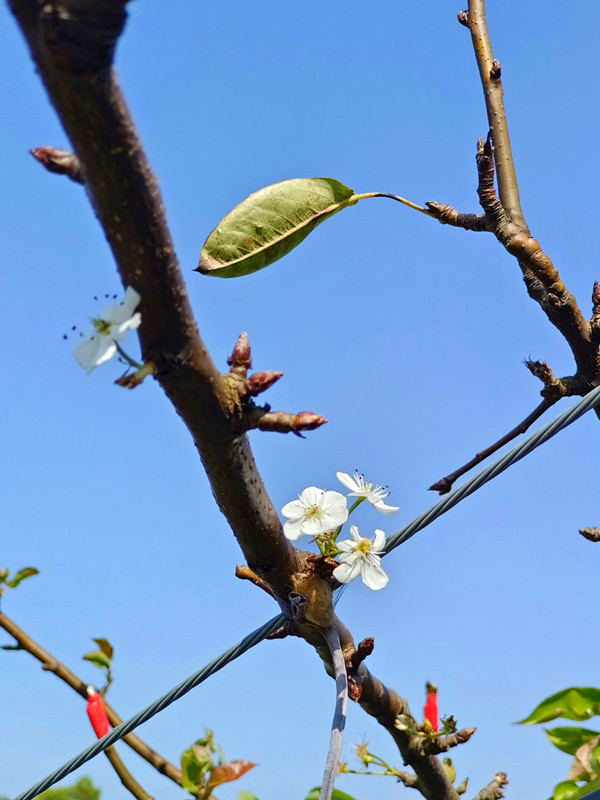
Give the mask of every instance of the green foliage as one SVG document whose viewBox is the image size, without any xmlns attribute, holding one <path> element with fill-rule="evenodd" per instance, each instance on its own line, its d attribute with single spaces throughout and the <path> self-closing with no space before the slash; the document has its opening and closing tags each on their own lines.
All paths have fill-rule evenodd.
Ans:
<svg viewBox="0 0 600 800">
<path fill-rule="evenodd" d="M 541 702 L 525 719 L 521 720 L 519 724 L 537 724 L 549 721 L 559 717 L 579 721 L 584 721 L 600 713 L 600 689 L 592 688 L 571 687 L 552 695 Z"/>
<path fill-rule="evenodd" d="M 212 730 L 206 729 L 204 737 L 198 740 L 181 755 L 182 784 L 185 789 L 193 794 L 200 793 L 204 796 L 210 794 L 211 789 L 224 783 L 235 781 L 254 767 L 254 763 L 242 760 L 225 761 L 221 748 L 215 745 L 213 734 Z M 238 800 L 258 800 L 254 796 L 246 792 L 238 794 Z M 218 752 L 220 756 L 216 765 L 214 756 Z"/>
<path fill-rule="evenodd" d="M 86 653 L 81 658 L 93 664 L 105 673 L 106 687 L 110 685 L 113 679 L 112 674 L 112 662 L 114 651 L 112 646 L 106 638 L 93 638 L 94 643 L 97 644 L 99 649 Z"/>
<path fill-rule="evenodd" d="M 554 746 L 565 753 L 575 756 L 569 775 L 571 779 L 560 782 L 554 788 L 551 800 L 578 800 L 595 791 L 600 789 L 600 732 L 590 729 L 573 726 L 564 726 L 545 730 L 547 736 Z M 545 698 L 520 724 L 537 724 L 561 717 L 567 719 L 581 721 L 600 714 L 600 689 L 589 687 L 571 687 Z"/>
<path fill-rule="evenodd" d="M 552 800 L 573 800 L 579 790 L 578 784 L 574 781 L 568 780 L 570 781 L 564 781 L 556 785 L 553 792 Z"/>
<path fill-rule="evenodd" d="M 560 750 L 574 756 L 578 748 L 600 734 L 600 732 L 578 727 L 565 727 L 550 729 L 546 729 L 545 732 L 551 742 Z"/>
<path fill-rule="evenodd" d="M 64 787 L 52 788 L 45 791 L 38 796 L 38 800 L 99 800 L 100 794 L 100 789 L 94 787 L 90 778 L 86 777 L 82 777 L 73 785 Z"/>
<path fill-rule="evenodd" d="M 268 186 L 250 195 L 223 218 L 207 238 L 202 249 L 197 270 L 205 274 L 228 278 L 246 275 L 261 269 L 282 258 L 304 240 L 316 226 L 342 209 L 356 203 L 358 198 L 351 189 L 331 178 L 299 178 L 285 181 Z"/>
<path fill-rule="evenodd" d="M 9 570 L 5 568 L 0 569 L 0 597 L 2 596 L 3 590 L 10 588 L 14 589 L 23 581 L 28 578 L 39 574 L 38 569 L 31 567 L 24 567 L 26 568 L 19 569 L 12 578 L 9 578 Z"/>
</svg>

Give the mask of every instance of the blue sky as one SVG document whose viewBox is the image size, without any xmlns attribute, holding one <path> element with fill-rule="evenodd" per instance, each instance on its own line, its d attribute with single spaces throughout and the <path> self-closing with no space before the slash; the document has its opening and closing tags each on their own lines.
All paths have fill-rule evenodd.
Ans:
<svg viewBox="0 0 600 800">
<path fill-rule="evenodd" d="M 250 437 L 265 483 L 278 508 L 309 484 L 336 489 L 335 471 L 357 469 L 390 486 L 398 514 L 386 520 L 360 508 L 361 531 L 380 525 L 389 535 L 435 500 L 426 487 L 504 433 L 537 405 L 539 387 L 522 365 L 523 357 L 545 358 L 559 376 L 573 371 L 568 348 L 525 292 L 516 264 L 490 236 L 451 230 L 383 198 L 365 201 L 328 221 L 285 260 L 247 278 L 225 281 L 193 274 L 203 240 L 223 215 L 254 189 L 289 177 L 331 175 L 359 192 L 395 192 L 420 203 L 432 199 L 475 211 L 475 140 L 486 133 L 485 111 L 467 31 L 457 24 L 455 3 L 347 2 L 178 4 L 176 15 L 156 0 L 130 3 L 130 19 L 116 56 L 119 77 L 162 188 L 172 230 L 200 330 L 221 369 L 240 330 L 249 333 L 256 369 L 284 370 L 285 376 L 265 398 L 277 409 L 323 413 L 330 423 L 305 439 L 254 432 Z M 62 336 L 98 311 L 93 296 L 121 291 L 114 263 L 81 187 L 45 173 L 26 152 L 36 145 L 68 146 L 6 7 L 0 31 L 3 160 L 2 229 L 3 490 L 0 567 L 38 566 L 40 575 L 3 600 L 3 611 L 86 681 L 99 677 L 81 658 L 95 636 L 107 636 L 115 647 L 115 681 L 108 698 L 122 716 L 129 716 L 275 613 L 270 599 L 233 575 L 242 554 L 215 504 L 188 434 L 155 383 L 129 393 L 112 385 L 120 366 L 114 362 L 85 377 Z M 576 529 L 600 523 L 597 483 L 598 421 L 590 414 L 413 539 L 385 561 L 391 584 L 379 594 L 352 584 L 337 609 L 357 639 L 375 636 L 370 668 L 420 712 L 426 679 L 438 683 L 441 712 L 479 729 L 469 744 L 452 753 L 460 778 L 469 775 L 472 795 L 501 769 L 509 774 L 508 797 L 545 797 L 568 770 L 569 757 L 553 749 L 540 729 L 513 726 L 544 696 L 570 685 L 597 685 L 597 550 Z M 588 314 L 600 243 L 592 192 L 599 178 L 595 151 L 599 118 L 589 87 L 595 73 L 600 6 L 584 0 L 571 9 L 553 0 L 531 0 L 515 10 L 489 0 L 488 16 L 495 53 L 500 60 L 522 201 L 530 227 Z M 220 800 L 232 800 L 243 787 L 261 799 L 301 798 L 320 781 L 335 690 L 314 653 L 299 640 L 263 643 L 140 730 L 141 736 L 172 761 L 210 726 L 228 756 L 260 763 L 245 779 L 216 793 Z M 0 654 L 2 793 L 13 796 L 88 744 L 93 738 L 80 698 L 22 653 Z M 392 740 L 356 706 L 349 710 L 346 756 L 362 741 L 399 767 Z M 391 780 L 342 776 L 337 786 L 360 800 L 395 798 L 404 791 Z M 126 764 L 151 795 L 172 800 L 183 794 L 123 746 Z M 104 758 L 83 768 L 112 800 L 127 797 Z"/>
</svg>

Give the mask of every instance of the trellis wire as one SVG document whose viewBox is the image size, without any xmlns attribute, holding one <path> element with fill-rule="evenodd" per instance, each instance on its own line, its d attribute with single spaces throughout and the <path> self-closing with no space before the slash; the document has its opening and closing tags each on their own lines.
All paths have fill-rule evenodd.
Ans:
<svg viewBox="0 0 600 800">
<path fill-rule="evenodd" d="M 600 401 L 600 387 L 597 387 L 560 415 L 523 441 L 514 447 L 503 456 L 440 500 L 410 523 L 388 538 L 384 548 L 386 555 L 406 541 L 456 504 L 525 456 L 583 415 Z"/>
<path fill-rule="evenodd" d="M 15 800 L 30 800 L 69 774 L 183 696 L 226 665 L 260 642 L 284 623 L 284 615 L 278 615 L 233 646 L 147 707 L 119 725 L 110 732 L 27 791 L 19 795 Z M 389 553 L 472 493 L 576 420 L 594 406 L 600 402 L 600 387 L 597 387 L 547 425 L 513 448 L 506 454 L 449 494 L 387 540 L 384 553 Z M 600 790 L 585 796 L 592 800 L 600 800 Z"/>
<path fill-rule="evenodd" d="M 283 615 L 278 615 L 257 629 L 178 685 L 144 709 L 119 725 L 107 734 L 27 791 L 18 796 L 15 800 L 30 800 L 78 768 L 140 725 L 144 723 L 229 663 L 257 644 L 282 625 L 284 621 Z"/>
</svg>

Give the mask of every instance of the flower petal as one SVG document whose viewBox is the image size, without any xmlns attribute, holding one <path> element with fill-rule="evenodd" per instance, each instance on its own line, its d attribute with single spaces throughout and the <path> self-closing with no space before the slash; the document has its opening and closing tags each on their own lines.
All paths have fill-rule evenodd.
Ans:
<svg viewBox="0 0 600 800">
<path fill-rule="evenodd" d="M 305 508 L 311 506 L 321 506 L 323 500 L 324 490 L 314 486 L 309 486 L 303 490 L 299 498 L 300 502 L 304 504 Z"/>
<path fill-rule="evenodd" d="M 303 518 L 306 510 L 305 504 L 300 500 L 295 500 L 288 503 L 283 507 L 281 512 L 284 517 L 295 519 L 299 519 Z"/>
<path fill-rule="evenodd" d="M 116 351 L 116 346 L 113 341 L 106 336 L 96 333 L 85 338 L 73 349 L 73 356 L 81 367 L 89 374 L 95 367 L 111 358 Z"/>
<path fill-rule="evenodd" d="M 357 492 L 360 488 L 358 484 L 349 474 L 341 472 L 336 472 L 336 477 L 340 483 L 348 489 L 353 492 Z"/>
<path fill-rule="evenodd" d="M 357 577 L 360 573 L 361 562 L 356 558 L 353 563 L 341 563 L 340 566 L 336 567 L 333 572 L 333 577 L 341 583 L 348 583 Z"/>
<path fill-rule="evenodd" d="M 385 545 L 386 538 L 384 533 L 381 529 L 376 529 L 374 533 L 374 537 L 372 541 L 372 552 L 376 554 L 382 552 Z"/>
<path fill-rule="evenodd" d="M 295 519 L 286 521 L 283 526 L 284 534 L 289 540 L 294 541 L 301 537 L 305 532 L 302 528 L 302 520 Z"/>
<path fill-rule="evenodd" d="M 350 525 L 350 534 L 355 543 L 361 542 L 360 541 L 362 537 L 360 536 L 358 527 L 356 525 L 352 525 L 351 527 Z"/>
<path fill-rule="evenodd" d="M 380 558 L 372 555 L 367 561 L 363 562 L 361 572 L 362 581 L 367 587 L 373 590 L 379 590 L 383 588 L 387 585 L 389 578 L 385 572 L 381 567 L 379 563 L 374 564 L 371 561 L 372 558 L 377 558 L 378 563 Z"/>
<path fill-rule="evenodd" d="M 372 502 L 373 507 L 382 514 L 386 515 L 390 515 L 394 513 L 399 510 L 399 507 L 396 507 L 388 505 L 382 500 L 377 500 L 376 502 Z"/>
</svg>

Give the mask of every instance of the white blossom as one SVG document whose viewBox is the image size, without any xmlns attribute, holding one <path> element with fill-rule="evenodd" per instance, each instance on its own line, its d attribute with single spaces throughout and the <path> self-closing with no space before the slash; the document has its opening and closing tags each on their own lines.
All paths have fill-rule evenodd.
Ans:
<svg viewBox="0 0 600 800">
<path fill-rule="evenodd" d="M 282 510 L 282 515 L 288 519 L 284 524 L 284 533 L 288 539 L 295 540 L 302 535 L 314 536 L 336 528 L 346 522 L 348 514 L 346 497 L 337 491 L 326 491 L 312 486 L 304 489 L 297 499 L 286 504 Z"/>
<path fill-rule="evenodd" d="M 350 526 L 350 532 L 352 539 L 340 541 L 336 545 L 340 553 L 335 558 L 341 564 L 333 570 L 333 577 L 341 583 L 348 583 L 360 574 L 363 582 L 367 587 L 373 590 L 379 590 L 386 586 L 389 580 L 387 575 L 380 565 L 381 557 L 385 543 L 385 533 L 379 529 L 375 530 L 373 539 L 361 537 L 356 526 Z"/>
<path fill-rule="evenodd" d="M 346 488 L 350 490 L 349 496 L 360 498 L 364 498 L 377 510 L 381 513 L 388 515 L 396 512 L 400 508 L 388 505 L 383 500 L 390 494 L 387 489 L 375 483 L 366 481 L 363 475 L 355 471 L 353 476 L 342 472 L 337 472 L 336 477 Z"/>
<path fill-rule="evenodd" d="M 114 356 L 117 350 L 117 342 L 120 342 L 128 330 L 136 329 L 141 324 L 141 314 L 135 311 L 140 301 L 140 295 L 131 287 L 127 287 L 122 303 L 106 308 L 99 317 L 93 318 L 94 332 L 82 340 L 73 350 L 73 355 L 80 366 L 89 374 L 97 366 L 107 361 Z"/>
</svg>

